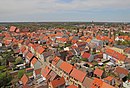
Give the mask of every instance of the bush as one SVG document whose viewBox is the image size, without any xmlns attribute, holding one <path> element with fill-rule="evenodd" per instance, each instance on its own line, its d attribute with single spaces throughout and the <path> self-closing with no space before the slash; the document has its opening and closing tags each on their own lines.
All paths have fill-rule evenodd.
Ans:
<svg viewBox="0 0 130 88">
<path fill-rule="evenodd" d="M 19 80 L 24 74 L 25 72 L 24 68 L 23 70 L 19 70 L 18 72 L 18 76 Z"/>
<path fill-rule="evenodd" d="M 5 73 L 1 73 L 0 76 L 0 88 L 3 88 L 1 87 L 6 88 L 7 88 L 7 85 L 8 87 L 11 83 L 12 78 L 8 73 L 4 72 Z"/>
<path fill-rule="evenodd" d="M 87 61 L 87 59 L 85 58 L 81 58 L 82 61 Z"/>
<path fill-rule="evenodd" d="M 0 66 L 0 71 L 1 71 L 7 67 L 4 66 Z"/>
<path fill-rule="evenodd" d="M 16 63 L 14 64 L 19 64 L 23 63 L 23 59 L 21 57 L 17 57 L 15 60 Z"/>
</svg>

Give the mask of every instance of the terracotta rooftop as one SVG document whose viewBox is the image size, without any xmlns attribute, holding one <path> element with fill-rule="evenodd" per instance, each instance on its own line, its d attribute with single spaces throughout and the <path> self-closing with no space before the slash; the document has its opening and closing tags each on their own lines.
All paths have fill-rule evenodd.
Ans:
<svg viewBox="0 0 130 88">
<path fill-rule="evenodd" d="M 36 75 L 41 74 L 41 68 L 37 69 L 36 68 L 35 73 Z"/>
<path fill-rule="evenodd" d="M 41 46 L 40 45 L 36 51 L 40 54 L 42 54 L 43 53 L 45 49 Z"/>
<path fill-rule="evenodd" d="M 10 28 L 10 32 L 14 32 L 16 29 L 16 27 L 15 26 L 11 26 Z"/>
<path fill-rule="evenodd" d="M 33 65 L 37 62 L 37 59 L 34 57 L 31 62 Z"/>
<path fill-rule="evenodd" d="M 60 66 L 60 70 L 61 69 L 67 73 L 69 74 L 73 68 L 74 67 L 70 64 L 64 61 L 63 61 Z"/>
<path fill-rule="evenodd" d="M 103 73 L 103 70 L 102 70 L 98 68 L 97 67 L 94 71 L 94 74 L 101 77 Z"/>
<path fill-rule="evenodd" d="M 21 79 L 21 80 L 23 84 L 23 85 L 27 85 L 26 84 L 28 81 L 29 80 L 27 76 L 25 75 L 27 74 L 24 74 Z"/>
<path fill-rule="evenodd" d="M 83 72 L 74 68 L 70 74 L 70 76 L 81 82 L 83 82 L 84 79 L 86 75 L 87 74 Z"/>
<path fill-rule="evenodd" d="M 52 63 L 54 65 L 56 65 L 60 59 L 60 58 L 56 56 L 53 60 Z"/>
<path fill-rule="evenodd" d="M 65 81 L 64 77 L 60 77 L 62 78 L 59 78 L 50 82 L 53 88 L 58 88 L 63 85 L 65 85 Z"/>
<path fill-rule="evenodd" d="M 90 88 L 116 88 L 104 82 L 100 79 L 96 78 L 95 77 Z"/>
<path fill-rule="evenodd" d="M 86 77 L 85 78 L 83 82 L 83 86 L 89 88 L 91 87 L 93 80 L 93 79 Z"/>
<path fill-rule="evenodd" d="M 107 76 L 109 77 L 104 78 L 104 80 L 111 81 L 112 81 L 113 77 L 111 76 Z"/>
<path fill-rule="evenodd" d="M 119 73 L 117 74 L 121 74 L 128 75 L 129 73 L 129 71 L 128 70 L 118 66 L 118 68 L 117 66 L 114 72 Z"/>
<path fill-rule="evenodd" d="M 33 56 L 34 55 L 30 52 L 28 52 L 27 55 L 27 59 L 30 60 L 31 60 L 31 59 Z"/>
<path fill-rule="evenodd" d="M 90 53 L 84 52 L 82 56 L 82 58 L 86 58 L 86 59 L 90 57 Z"/>
<path fill-rule="evenodd" d="M 45 69 L 42 70 L 42 75 L 45 77 L 48 75 L 51 70 L 52 69 L 48 69 L 50 68 L 46 66 Z"/>
<path fill-rule="evenodd" d="M 122 54 L 111 49 L 107 48 L 105 52 L 107 52 L 105 53 L 117 59 L 118 60 L 125 61 L 126 57 L 126 56 Z"/>
</svg>

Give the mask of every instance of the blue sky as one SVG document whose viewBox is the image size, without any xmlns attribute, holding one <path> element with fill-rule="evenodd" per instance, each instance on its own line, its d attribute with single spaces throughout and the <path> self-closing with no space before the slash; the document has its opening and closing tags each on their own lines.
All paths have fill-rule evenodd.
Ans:
<svg viewBox="0 0 130 88">
<path fill-rule="evenodd" d="M 18 22 L 22 22 L 27 21 L 25 22 L 31 21 L 38 22 L 42 22 L 47 21 L 45 22 L 55 21 L 53 22 L 62 21 L 95 21 L 102 22 L 106 21 L 111 22 L 130 22 L 130 0 L 0 0 L 0 22 L 9 22 L 7 21 L 13 22 L 17 21 Z"/>
</svg>

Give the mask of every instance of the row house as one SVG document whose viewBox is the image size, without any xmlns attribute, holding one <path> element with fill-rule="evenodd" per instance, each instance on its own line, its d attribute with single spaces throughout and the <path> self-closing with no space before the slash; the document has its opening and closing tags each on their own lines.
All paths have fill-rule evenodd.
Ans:
<svg viewBox="0 0 130 88">
<path fill-rule="evenodd" d="M 91 85 L 93 81 L 94 80 L 86 76 L 82 84 L 84 86 L 81 88 L 91 88 Z"/>
<path fill-rule="evenodd" d="M 119 65 L 124 63 L 127 57 L 124 55 L 111 49 L 107 48 L 103 54 L 103 58 L 106 59 L 110 60 L 112 63 L 119 64 Z"/>
<path fill-rule="evenodd" d="M 129 72 L 127 69 L 123 68 L 118 66 L 118 67 L 115 68 L 114 72 L 121 80 L 127 76 L 128 76 Z"/>
<path fill-rule="evenodd" d="M 112 86 L 105 82 L 100 79 L 96 78 L 93 79 L 95 80 L 93 80 L 90 88 L 116 88 Z"/>
<path fill-rule="evenodd" d="M 67 83 L 68 82 L 70 77 L 69 75 L 74 67 L 70 64 L 64 61 L 59 65 L 61 66 L 59 66 L 61 77 L 62 75 L 65 79 Z"/>
<path fill-rule="evenodd" d="M 70 80 L 69 78 L 70 84 L 74 84 L 75 85 L 79 87 L 77 88 L 83 88 L 83 85 L 82 84 L 86 76 L 86 73 L 81 71 L 74 68 L 70 74 Z"/>
</svg>

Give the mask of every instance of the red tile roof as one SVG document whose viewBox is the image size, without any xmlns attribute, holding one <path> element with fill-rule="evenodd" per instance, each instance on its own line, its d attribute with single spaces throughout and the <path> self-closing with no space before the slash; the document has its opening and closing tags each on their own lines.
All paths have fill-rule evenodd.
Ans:
<svg viewBox="0 0 130 88">
<path fill-rule="evenodd" d="M 62 78 L 59 78 L 50 82 L 53 88 L 57 88 L 63 85 L 65 85 L 65 81 L 64 77 L 60 77 Z"/>
<path fill-rule="evenodd" d="M 84 52 L 82 56 L 82 58 L 89 58 L 90 57 L 90 53 Z"/>
<path fill-rule="evenodd" d="M 96 78 L 94 78 L 91 88 L 116 88 L 104 82 L 100 79 Z"/>
<path fill-rule="evenodd" d="M 57 38 L 56 40 L 58 41 L 65 42 L 67 41 L 67 38 Z"/>
<path fill-rule="evenodd" d="M 103 83 L 101 87 L 102 88 L 116 88 L 104 82 Z"/>
<path fill-rule="evenodd" d="M 60 70 L 61 69 L 67 73 L 69 74 L 73 68 L 74 67 L 70 64 L 64 61 L 63 61 L 60 66 Z"/>
<path fill-rule="evenodd" d="M 104 80 L 111 81 L 113 80 L 113 77 L 111 76 L 107 76 L 109 77 L 104 78 Z"/>
<path fill-rule="evenodd" d="M 36 68 L 35 73 L 36 75 L 41 74 L 41 68 L 37 69 Z"/>
<path fill-rule="evenodd" d="M 91 88 L 101 88 L 103 81 L 97 78 L 93 78 L 95 79 L 93 80 Z"/>
<path fill-rule="evenodd" d="M 17 34 L 19 31 L 20 33 L 20 29 L 16 29 Z"/>
<path fill-rule="evenodd" d="M 44 77 L 48 77 L 46 76 L 50 73 L 51 69 L 48 69 L 50 68 L 46 66 L 45 69 L 42 70 L 42 74 Z"/>
<path fill-rule="evenodd" d="M 22 53 L 26 50 L 26 47 L 25 46 L 21 46 L 20 49 Z"/>
<path fill-rule="evenodd" d="M 31 62 L 33 65 L 38 61 L 35 57 L 34 57 Z"/>
<path fill-rule="evenodd" d="M 86 87 L 89 88 L 91 87 L 93 80 L 93 79 L 86 77 L 85 78 L 83 82 L 83 86 L 86 88 Z"/>
<path fill-rule="evenodd" d="M 56 65 L 60 59 L 60 58 L 56 56 L 53 60 L 52 63 L 54 65 Z"/>
<path fill-rule="evenodd" d="M 28 81 L 29 80 L 27 76 L 25 75 L 27 74 L 24 74 L 21 79 L 21 80 L 23 84 L 23 85 L 27 85 L 26 84 Z"/>
<path fill-rule="evenodd" d="M 78 87 L 74 85 L 71 85 L 66 88 L 78 88 Z"/>
<path fill-rule="evenodd" d="M 107 48 L 105 51 L 105 53 L 117 59 L 118 60 L 124 61 L 126 58 L 126 56 L 122 54 L 111 49 Z"/>
<path fill-rule="evenodd" d="M 118 68 L 117 66 L 114 72 L 119 73 L 117 74 L 121 74 L 128 75 L 129 73 L 129 71 L 128 70 L 118 66 Z"/>
<path fill-rule="evenodd" d="M 14 32 L 16 29 L 16 27 L 15 26 L 11 26 L 10 28 L 10 32 Z"/>
<path fill-rule="evenodd" d="M 102 70 L 98 68 L 97 67 L 94 71 L 94 74 L 101 77 L 103 73 L 103 70 Z"/>
<path fill-rule="evenodd" d="M 34 55 L 30 52 L 28 52 L 27 55 L 27 59 L 30 60 L 31 60 L 31 59 L 33 56 Z"/>
<path fill-rule="evenodd" d="M 74 68 L 70 74 L 70 76 L 81 82 L 83 82 L 84 79 L 86 75 L 87 74 L 83 72 Z"/>
<path fill-rule="evenodd" d="M 33 68 L 26 68 L 26 72 L 27 71 L 33 70 Z"/>
<path fill-rule="evenodd" d="M 37 53 L 42 54 L 43 53 L 45 49 L 41 46 L 40 45 L 36 51 Z"/>
</svg>

